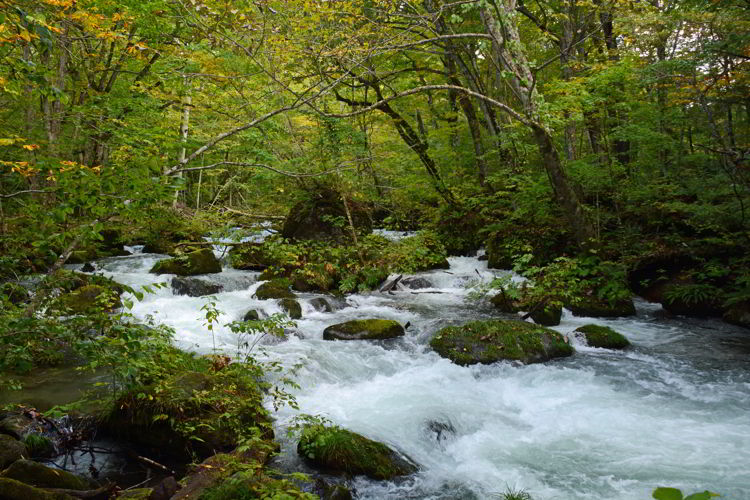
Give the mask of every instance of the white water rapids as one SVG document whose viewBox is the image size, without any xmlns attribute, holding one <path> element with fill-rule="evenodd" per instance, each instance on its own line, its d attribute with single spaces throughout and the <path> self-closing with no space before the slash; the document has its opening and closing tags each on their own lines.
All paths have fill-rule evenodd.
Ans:
<svg viewBox="0 0 750 500">
<path fill-rule="evenodd" d="M 527 490 L 535 500 L 647 500 L 656 486 L 675 486 L 687 492 L 709 489 L 734 500 L 750 499 L 750 336 L 747 331 L 712 320 L 668 319 L 658 307 L 639 300 L 637 317 L 608 320 L 574 317 L 566 311 L 558 331 L 567 334 L 585 323 L 607 324 L 627 336 L 635 347 L 621 352 L 586 347 L 575 340 L 577 352 L 572 358 L 527 366 L 505 363 L 461 368 L 431 351 L 427 342 L 440 327 L 476 319 L 502 316 L 485 303 L 467 298 L 472 283 L 503 272 L 490 270 L 476 258 L 450 258 L 450 270 L 421 273 L 435 288 L 348 296 L 333 313 L 317 312 L 308 302 L 315 294 L 299 294 L 304 315 L 286 341 L 266 346 L 268 356 L 289 366 L 302 362 L 295 394 L 302 413 L 321 414 L 336 424 L 393 446 L 421 465 L 419 474 L 393 483 L 357 479 L 352 483 L 360 499 L 482 499 L 497 497 L 509 488 Z M 135 305 L 132 312 L 141 320 L 149 315 L 174 328 L 179 346 L 208 353 L 215 343 L 200 317 L 206 298 L 176 297 L 168 286 Z M 228 290 L 216 295 L 221 324 L 240 319 L 248 309 L 258 309 L 269 314 L 281 311 L 276 302 L 253 299 L 258 273 L 227 269 L 220 274 L 202 277 Z M 381 342 L 321 340 L 324 327 L 351 319 L 372 317 L 412 323 L 402 339 Z M 100 261 L 97 267 L 116 280 L 135 287 L 172 279 L 147 273 L 152 264 L 165 256 L 140 254 Z M 275 415 L 284 450 L 276 465 L 291 470 L 307 470 L 295 455 L 295 442 L 285 439 L 283 430 L 298 412 L 286 407 Z M 232 352 L 233 335 L 224 326 L 216 332 L 216 345 Z"/>
</svg>

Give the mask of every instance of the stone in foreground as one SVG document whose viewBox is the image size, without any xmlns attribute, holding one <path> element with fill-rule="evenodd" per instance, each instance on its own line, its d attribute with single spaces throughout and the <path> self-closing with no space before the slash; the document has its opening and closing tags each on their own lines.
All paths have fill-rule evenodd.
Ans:
<svg viewBox="0 0 750 500">
<path fill-rule="evenodd" d="M 416 466 L 398 453 L 387 446 L 350 431 L 335 426 L 329 427 L 321 425 L 310 425 L 304 428 L 297 447 L 297 453 L 317 467 L 329 472 L 346 474 L 351 476 L 362 475 L 379 480 L 388 480 L 416 472 Z"/>
<path fill-rule="evenodd" d="M 404 329 L 398 322 L 393 320 L 377 319 L 368 319 L 366 320 L 354 320 L 333 325 L 326 328 L 323 333 L 324 340 L 378 340 L 389 339 L 405 335 Z"/>
<path fill-rule="evenodd" d="M 515 360 L 525 364 L 548 361 L 554 358 L 570 356 L 575 351 L 561 334 L 550 329 L 522 321 L 512 320 L 490 320 L 488 321 L 474 321 L 461 326 L 453 326 L 442 328 L 430 342 L 431 347 L 440 355 L 460 365 L 468 365 L 480 363 L 488 364 L 503 360 Z"/>
</svg>

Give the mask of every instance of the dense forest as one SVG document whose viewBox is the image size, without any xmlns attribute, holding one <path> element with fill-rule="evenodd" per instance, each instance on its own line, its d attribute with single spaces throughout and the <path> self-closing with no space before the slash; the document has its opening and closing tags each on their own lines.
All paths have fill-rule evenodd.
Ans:
<svg viewBox="0 0 750 500">
<path fill-rule="evenodd" d="M 750 494 L 747 427 L 733 418 L 748 411 L 750 313 L 750 3 L 741 0 L 0 0 L 0 499 L 65 498 L 328 498 L 552 498 L 672 499 L 708 487 L 737 500 Z M 503 393 L 510 378 L 531 401 L 512 415 L 533 419 L 560 393 L 586 392 L 589 371 L 600 380 L 592 391 L 633 395 L 629 418 L 602 417 L 603 400 L 576 415 L 655 439 L 656 454 L 618 442 L 608 459 L 577 444 L 576 472 L 544 466 L 543 449 L 559 464 L 570 458 L 563 444 L 530 438 L 507 462 L 479 461 L 466 480 L 459 467 L 435 461 L 425 442 L 404 436 L 419 410 L 401 415 L 396 408 L 421 398 L 396 388 L 380 399 L 342 364 L 373 378 L 403 376 L 419 384 L 423 369 L 466 385 L 457 395 L 474 394 L 478 405 Z M 437 414 L 413 424 L 458 465 L 465 450 L 468 424 L 436 402 Z M 696 393 L 713 386 L 718 399 L 694 401 L 673 384 L 676 372 Z M 98 455 L 122 455 L 128 474 L 104 472 Z M 659 365 L 647 395 L 637 363 Z M 647 454 L 643 469 L 606 469 L 604 462 L 636 463 Z M 331 387 L 359 392 L 380 407 L 370 408 Z M 545 435 L 559 431 L 545 420 L 523 424 Z M 659 442 L 650 423 L 682 433 Z M 655 406 L 686 420 L 650 420 Z M 602 365 L 614 352 L 635 365 Z M 483 393 L 482 377 L 492 377 L 500 392 Z M 717 451 L 722 441 L 738 447 L 729 458 Z M 68 465 L 89 455 L 88 472 Z M 60 397 L 35 400 L 39 386 Z M 75 386 L 75 397 L 56 385 L 63 379 Z M 727 426 L 704 436 L 709 421 Z M 488 415 L 477 427 L 496 425 Z"/>
</svg>

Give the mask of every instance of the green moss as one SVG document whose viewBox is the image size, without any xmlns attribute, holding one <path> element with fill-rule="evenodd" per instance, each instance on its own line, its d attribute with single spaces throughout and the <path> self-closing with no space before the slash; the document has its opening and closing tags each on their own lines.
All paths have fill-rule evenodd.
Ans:
<svg viewBox="0 0 750 500">
<path fill-rule="evenodd" d="M 397 321 L 381 319 L 368 319 L 364 320 L 354 320 L 330 326 L 325 329 L 322 336 L 326 340 L 378 340 L 394 338 L 399 336 L 403 336 L 405 332 L 403 328 Z"/>
<path fill-rule="evenodd" d="M 273 279 L 259 286 L 255 293 L 256 298 L 261 300 L 276 299 L 294 299 L 296 296 L 289 290 L 290 284 L 289 280 L 281 278 Z"/>
<path fill-rule="evenodd" d="M 288 314 L 291 319 L 301 319 L 302 315 L 302 311 L 300 303 L 295 299 L 289 298 L 281 299 L 280 304 L 281 308 Z"/>
<path fill-rule="evenodd" d="M 576 303 L 568 305 L 572 312 L 575 316 L 598 317 L 615 317 L 632 316 L 636 314 L 634 303 L 630 298 L 619 300 L 613 303 L 593 297 L 585 297 Z"/>
<path fill-rule="evenodd" d="M 29 453 L 25 444 L 6 434 L 0 434 L 0 470 L 4 470 L 3 469 L 17 460 L 24 457 L 28 457 Z"/>
<path fill-rule="evenodd" d="M 615 349 L 623 349 L 629 346 L 630 344 L 626 337 L 612 329 L 611 328 L 597 325 L 590 324 L 577 328 L 576 332 L 583 333 L 589 346 L 602 348 Z"/>
<path fill-rule="evenodd" d="M 252 270 L 261 271 L 271 266 L 276 264 L 263 244 L 255 243 L 243 243 L 245 244 L 235 246 L 230 250 L 229 255 L 231 264 L 234 269 L 247 270 Z"/>
<path fill-rule="evenodd" d="M 548 306 L 546 307 L 537 309 L 531 312 L 530 316 L 535 323 L 545 326 L 555 326 L 560 324 L 562 313 L 562 306 Z"/>
<path fill-rule="evenodd" d="M 126 490 L 121 493 L 117 496 L 118 499 L 141 500 L 149 500 L 154 490 L 151 488 L 137 488 L 139 489 Z"/>
<path fill-rule="evenodd" d="M 173 274 L 183 276 L 188 276 L 221 272 L 221 264 L 210 249 L 205 248 L 176 257 L 159 261 L 152 268 L 150 272 L 156 274 Z"/>
<path fill-rule="evenodd" d="M 460 365 L 467 365 L 479 363 L 489 364 L 502 360 L 516 360 L 525 363 L 542 362 L 553 358 L 573 355 L 573 349 L 558 332 L 536 325 L 521 321 L 511 320 L 491 320 L 489 321 L 474 321 L 461 326 L 446 327 L 439 331 L 430 342 L 431 347 L 439 354 Z"/>
<path fill-rule="evenodd" d="M 36 462 L 29 460 L 18 460 L 1 473 L 3 477 L 20 481 L 29 485 L 41 488 L 56 488 L 78 490 L 85 490 L 89 489 L 89 485 L 85 480 L 65 471 L 51 468 Z"/>
<path fill-rule="evenodd" d="M 335 426 L 331 427 L 320 425 L 311 425 L 304 428 L 300 439 L 297 448 L 299 454 L 317 466 L 329 471 L 353 475 L 365 475 L 373 479 L 388 480 L 398 476 L 407 475 L 416 471 L 416 467 L 387 446 L 350 431 Z"/>
<path fill-rule="evenodd" d="M 50 305 L 49 311 L 54 313 L 73 314 L 84 314 L 95 311 L 100 310 L 110 311 L 121 306 L 118 292 L 99 285 L 86 285 L 74 291 L 62 295 Z"/>
<path fill-rule="evenodd" d="M 16 480 L 8 478 L 0 477 L 0 500 L 74 500 L 74 497 L 61 493 L 51 493 Z"/>
<path fill-rule="evenodd" d="M 153 450 L 158 454 L 189 458 L 194 453 L 204 457 L 219 451 L 228 451 L 234 449 L 242 432 L 253 428 L 270 433 L 270 420 L 267 412 L 263 407 L 263 392 L 252 377 L 245 376 L 231 365 L 217 371 L 188 371 L 151 385 L 125 394 L 119 398 L 111 411 L 103 420 L 103 427 L 113 435 Z"/>
<path fill-rule="evenodd" d="M 50 457 L 56 454 L 55 446 L 51 440 L 45 436 L 40 434 L 32 433 L 24 437 L 23 442 L 29 450 L 29 454 L 34 458 L 41 457 Z"/>
</svg>

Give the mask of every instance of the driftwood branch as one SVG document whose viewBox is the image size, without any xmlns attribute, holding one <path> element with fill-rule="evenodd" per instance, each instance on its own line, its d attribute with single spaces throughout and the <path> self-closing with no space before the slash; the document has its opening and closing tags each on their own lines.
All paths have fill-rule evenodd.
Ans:
<svg viewBox="0 0 750 500">
<path fill-rule="evenodd" d="M 270 215 L 256 214 L 251 214 L 241 211 L 227 207 L 223 207 L 226 211 L 240 215 L 250 218 L 265 220 L 283 220 L 286 218 L 283 216 Z"/>
<path fill-rule="evenodd" d="M 87 499 L 101 499 L 103 500 L 109 498 L 117 486 L 113 483 L 108 483 L 108 484 L 97 489 L 91 490 L 77 490 L 57 488 L 44 488 L 44 491 L 61 495 L 65 495 L 76 498 Z"/>
</svg>

